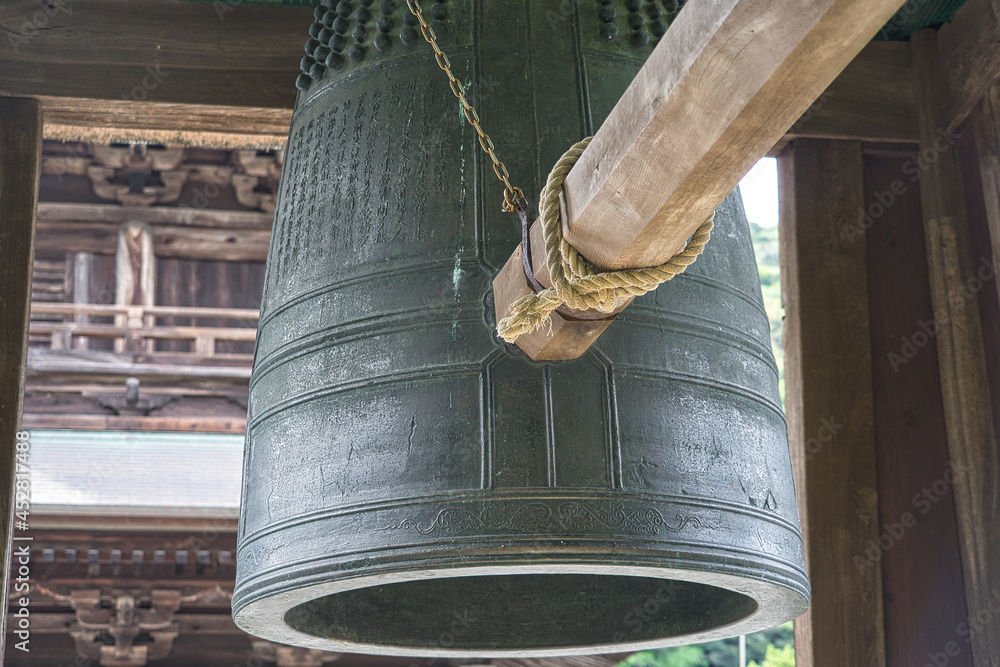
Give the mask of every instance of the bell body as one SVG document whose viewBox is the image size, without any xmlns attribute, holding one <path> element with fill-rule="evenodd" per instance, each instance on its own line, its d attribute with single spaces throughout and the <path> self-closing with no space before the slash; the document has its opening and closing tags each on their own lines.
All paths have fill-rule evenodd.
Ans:
<svg viewBox="0 0 1000 667">
<path fill-rule="evenodd" d="M 634 302 L 580 360 L 537 364 L 493 336 L 492 278 L 520 240 L 516 216 L 499 211 L 503 192 L 419 30 L 408 24 L 405 2 L 394 2 L 340 2 L 330 43 L 344 54 L 300 95 L 289 138 L 270 253 L 250 396 L 234 612 L 239 627 L 276 642 L 340 651 L 427 656 L 541 656 L 620 651 L 714 639 L 770 627 L 804 612 L 809 597 L 784 421 L 749 231 L 737 192 L 717 211 L 716 230 L 703 256 L 683 275 Z M 423 6 L 516 184 L 535 202 L 547 170 L 568 146 L 597 129 L 640 67 L 669 16 L 671 2 L 450 0 Z"/>
</svg>

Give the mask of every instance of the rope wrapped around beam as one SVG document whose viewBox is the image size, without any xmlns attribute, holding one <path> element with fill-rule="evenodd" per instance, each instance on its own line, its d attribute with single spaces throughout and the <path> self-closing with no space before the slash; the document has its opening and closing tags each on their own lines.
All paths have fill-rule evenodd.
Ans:
<svg viewBox="0 0 1000 667">
<path fill-rule="evenodd" d="M 508 315 L 497 324 L 497 334 L 508 342 L 514 342 L 520 336 L 538 329 L 549 319 L 551 313 L 563 304 L 575 310 L 596 310 L 610 314 L 629 299 L 644 294 L 685 271 L 701 254 L 710 238 L 714 223 L 714 211 L 698 228 L 685 247 L 664 264 L 653 267 L 597 272 L 563 236 L 560 215 L 560 195 L 565 178 L 593 137 L 589 137 L 573 145 L 555 164 L 540 195 L 540 217 L 552 287 L 520 298 L 511 305 Z"/>
</svg>

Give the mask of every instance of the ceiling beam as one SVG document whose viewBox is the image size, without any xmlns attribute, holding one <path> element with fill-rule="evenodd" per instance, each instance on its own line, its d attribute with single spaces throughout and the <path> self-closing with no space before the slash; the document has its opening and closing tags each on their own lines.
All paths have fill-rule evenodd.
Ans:
<svg viewBox="0 0 1000 667">
<path fill-rule="evenodd" d="M 312 17 L 312 8 L 269 7 L 251 6 L 237 2 L 187 2 L 180 0 L 86 0 L 53 0 L 44 11 L 36 0 L 1 0 L 3 37 L 0 41 L 0 92 L 17 91 L 22 95 L 125 101 L 284 109 L 292 107 L 296 93 L 294 81 Z"/>
<path fill-rule="evenodd" d="M 919 137 L 916 108 L 914 104 L 912 62 L 907 44 L 902 42 L 874 41 L 868 43 L 830 85 L 790 128 L 772 151 L 775 156 L 787 142 L 797 138 L 837 139 L 902 143 L 916 143 Z"/>
<path fill-rule="evenodd" d="M 283 8 L 167 0 L 151 4 L 137 0 L 54 0 L 49 11 L 39 13 L 39 5 L 29 0 L 0 0 L 0 30 L 6 38 L 0 38 L 0 94 L 36 97 L 43 106 L 46 138 L 100 142 L 137 141 L 224 147 L 276 147 L 285 143 L 295 98 L 294 84 L 312 13 L 306 8 Z M 915 113 L 911 104 L 909 67 L 903 43 L 871 43 L 790 130 L 789 138 L 800 136 L 888 141 L 913 141 L 916 137 Z"/>
<path fill-rule="evenodd" d="M 224 261 L 265 261 L 270 235 L 270 230 L 227 229 L 187 226 L 159 225 L 153 228 L 154 254 L 160 258 L 170 258 Z M 41 222 L 37 224 L 35 247 L 36 253 L 43 255 L 65 253 L 67 248 L 80 252 L 91 252 L 101 254 L 115 254 L 117 250 L 117 236 L 120 225 L 112 223 L 82 222 Z"/>
<path fill-rule="evenodd" d="M 109 431 L 157 431 L 242 434 L 246 432 L 246 420 L 229 417 L 156 417 L 83 415 L 27 413 L 23 417 L 25 429 L 63 429 Z"/>
<path fill-rule="evenodd" d="M 273 108 L 219 104 L 193 104 L 170 102 L 140 102 L 132 100 L 110 100 L 38 95 L 44 111 L 46 138 L 64 141 L 85 141 L 105 144 L 117 142 L 138 141 L 177 145 L 225 148 L 277 148 L 285 145 L 292 114 L 291 108 Z M 250 79 L 252 72 L 239 75 L 244 79 Z"/>
<path fill-rule="evenodd" d="M 950 21 L 937 31 L 939 74 L 941 85 L 941 115 L 947 132 L 955 131 L 993 84 L 1000 80 L 1000 0 L 968 0 L 952 17 Z"/>
<path fill-rule="evenodd" d="M 163 225 L 187 226 L 237 230 L 270 230 L 273 217 L 270 213 L 255 211 L 241 211 L 205 208 L 162 206 L 126 206 L 115 204 L 93 204 L 50 202 L 39 202 L 37 221 L 44 223 L 85 223 L 122 224 L 129 222 L 142 222 L 152 226 Z"/>
</svg>

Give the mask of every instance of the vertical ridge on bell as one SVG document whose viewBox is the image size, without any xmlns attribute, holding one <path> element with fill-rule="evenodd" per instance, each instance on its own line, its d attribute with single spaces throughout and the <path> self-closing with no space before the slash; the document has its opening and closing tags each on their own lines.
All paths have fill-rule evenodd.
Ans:
<svg viewBox="0 0 1000 667">
<path fill-rule="evenodd" d="M 547 458 L 547 486 L 554 489 L 557 485 L 556 460 L 556 434 L 555 411 L 553 405 L 553 395 L 552 372 L 551 366 L 546 365 L 542 370 L 542 376 L 544 389 L 545 429 L 545 442 Z"/>
<path fill-rule="evenodd" d="M 594 359 L 594 364 L 601 369 L 604 380 L 602 392 L 604 414 L 606 415 L 605 434 L 608 449 L 609 481 L 609 487 L 614 490 L 623 488 L 623 476 L 621 452 L 621 437 L 618 420 L 618 413 L 617 396 L 613 361 L 594 344 L 585 355 Z"/>
<path fill-rule="evenodd" d="M 532 116 L 536 149 L 535 156 L 535 177 L 539 193 L 552 166 L 568 147 L 590 134 L 587 122 L 589 101 L 585 97 L 586 87 L 579 85 L 583 79 L 581 68 L 584 61 L 581 52 L 577 14 L 587 3 L 549 3 L 527 2 L 525 13 L 530 29 L 531 86 L 535 112 Z M 571 97 L 564 93 L 569 90 L 574 91 Z M 559 67 L 552 67 L 552 63 L 560 63 Z M 569 39 L 565 38 L 566 33 L 573 36 Z"/>
<path fill-rule="evenodd" d="M 573 420 L 551 419 L 552 439 L 556 486 L 563 488 L 613 488 L 613 459 L 608 458 L 611 447 L 608 428 L 609 414 L 605 398 L 609 392 L 607 384 L 609 377 L 599 357 L 589 354 L 570 364 L 548 364 L 545 370 L 550 379 L 552 415 L 564 415 L 578 412 L 592 416 L 587 420 Z"/>
<path fill-rule="evenodd" d="M 476 49 L 480 64 L 479 78 L 472 88 L 477 88 L 477 110 L 496 146 L 504 146 L 507 153 L 513 153 L 505 161 L 512 183 L 519 184 L 529 201 L 536 201 L 539 188 L 537 184 L 538 142 L 534 113 L 524 113 L 524 109 L 535 109 L 525 65 L 528 59 L 529 27 L 526 16 L 530 2 L 519 0 L 515 2 L 475 2 L 482 26 L 503 26 L 502 30 L 481 30 Z M 512 248 L 520 242 L 521 232 L 517 217 L 501 210 L 503 187 L 496 178 L 489 158 L 477 154 L 480 192 L 479 225 L 485 242 L 484 259 L 495 270 L 499 270 L 506 262 Z M 478 144 L 473 140 L 468 143 L 471 150 L 478 151 Z"/>
<path fill-rule="evenodd" d="M 490 380 L 493 386 L 494 403 L 492 407 L 492 417 L 494 432 L 494 457 L 493 488 L 545 488 L 549 481 L 549 457 L 548 452 L 549 430 L 544 370 L 512 357 L 505 357 L 492 366 Z"/>
</svg>

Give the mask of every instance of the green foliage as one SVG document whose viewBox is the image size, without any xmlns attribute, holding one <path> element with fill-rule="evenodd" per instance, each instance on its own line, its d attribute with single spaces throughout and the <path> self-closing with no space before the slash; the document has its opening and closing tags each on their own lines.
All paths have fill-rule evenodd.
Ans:
<svg viewBox="0 0 1000 667">
<path fill-rule="evenodd" d="M 760 664 L 754 661 L 750 662 L 747 667 L 795 667 L 794 648 L 790 645 L 786 645 L 780 649 L 772 645 L 768 645 L 766 652 L 764 662 Z"/>
<path fill-rule="evenodd" d="M 629 667 L 709 667 L 704 651 L 700 646 L 693 645 L 673 648 L 667 651 L 644 651 L 633 655 L 626 662 Z"/>
<path fill-rule="evenodd" d="M 739 652 L 737 637 L 709 643 L 641 652 L 634 654 L 618 665 L 618 667 L 737 667 Z M 749 635 L 746 639 L 748 661 L 759 661 L 759 667 L 794 667 L 794 654 L 792 632 L 792 622 L 774 628 Z M 778 660 L 787 660 L 784 662 L 770 662 L 772 654 Z"/>
<path fill-rule="evenodd" d="M 772 345 L 779 372 L 779 390 L 783 402 L 785 397 L 784 380 L 784 365 L 782 341 L 782 325 L 784 314 L 781 298 L 780 275 L 780 253 L 777 227 L 763 227 L 751 222 L 750 225 L 751 237 L 756 257 L 758 272 L 760 277 L 765 310 L 768 316 Z"/>
</svg>

